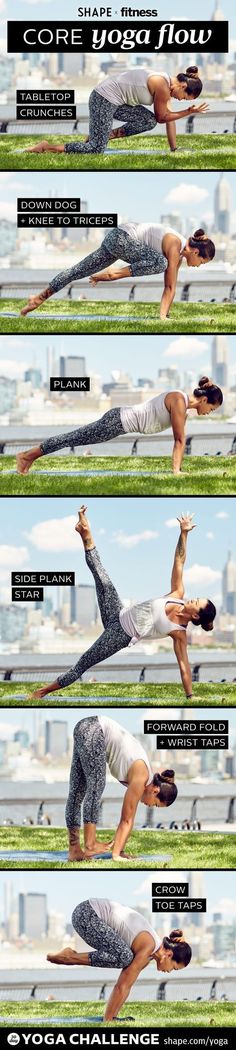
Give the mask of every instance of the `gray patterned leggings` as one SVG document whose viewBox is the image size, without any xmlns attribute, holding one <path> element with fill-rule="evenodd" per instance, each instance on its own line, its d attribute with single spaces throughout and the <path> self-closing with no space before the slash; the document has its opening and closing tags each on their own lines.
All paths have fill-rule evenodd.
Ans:
<svg viewBox="0 0 236 1050">
<path fill-rule="evenodd" d="M 76 724 L 74 731 L 74 744 L 70 775 L 69 791 L 65 813 L 67 828 L 81 827 L 81 804 L 83 801 L 83 824 L 92 823 L 97 824 L 99 815 L 99 808 L 106 781 L 106 755 L 104 735 L 97 716 L 88 716 Z"/>
<path fill-rule="evenodd" d="M 156 125 L 156 119 L 153 113 L 149 111 L 146 107 L 139 105 L 133 107 L 125 104 L 118 107 L 107 99 L 94 89 L 91 93 L 89 100 L 89 142 L 79 142 L 65 144 L 64 149 L 66 153 L 101 153 L 105 150 L 112 128 L 114 118 L 115 119 L 124 123 L 123 129 L 125 136 L 130 136 L 140 134 L 153 129 Z"/>
<path fill-rule="evenodd" d="M 72 267 L 55 276 L 50 283 L 49 288 L 53 294 L 60 290 L 73 280 L 80 280 L 102 270 L 110 265 L 120 259 L 128 263 L 130 271 L 130 275 L 134 277 L 157 273 L 164 272 L 167 267 L 167 261 L 162 252 L 157 251 L 145 244 L 130 237 L 128 233 L 119 227 L 111 229 L 107 232 L 100 247 L 89 255 L 83 260 Z"/>
<path fill-rule="evenodd" d="M 104 627 L 104 631 L 95 642 L 80 658 L 74 667 L 56 678 L 60 687 L 64 688 L 81 677 L 85 671 L 92 666 L 108 658 L 116 652 L 121 650 L 129 645 L 130 641 L 130 636 L 126 633 L 121 625 L 119 618 L 119 613 L 122 607 L 122 604 L 117 592 L 101 562 L 97 549 L 94 548 L 85 552 L 86 561 L 94 577 L 95 581 L 97 598 L 102 621 Z"/>
<path fill-rule="evenodd" d="M 123 425 L 122 427 L 120 408 L 113 408 L 105 413 L 102 418 L 94 422 L 78 428 L 77 430 L 54 437 L 49 438 L 40 444 L 40 448 L 44 456 L 45 455 L 52 453 L 63 447 L 68 446 L 72 448 L 76 445 L 86 445 L 106 442 L 124 433 Z"/>
<path fill-rule="evenodd" d="M 100 918 L 94 910 L 89 900 L 79 903 L 79 905 L 74 909 L 72 916 L 72 924 L 77 933 L 84 939 L 86 943 L 93 946 L 96 950 L 88 953 L 91 966 L 123 969 L 129 966 L 134 958 L 134 954 L 132 950 L 118 933 Z"/>
</svg>

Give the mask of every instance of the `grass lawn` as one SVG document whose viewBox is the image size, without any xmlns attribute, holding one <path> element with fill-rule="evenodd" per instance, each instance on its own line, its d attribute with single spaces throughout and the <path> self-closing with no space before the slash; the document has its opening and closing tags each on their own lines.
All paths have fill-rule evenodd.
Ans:
<svg viewBox="0 0 236 1050">
<path fill-rule="evenodd" d="M 8 474 L 8 470 L 15 470 L 15 456 L 3 456 L 0 460 L 0 494 L 5 495 L 62 495 L 78 495 L 78 487 L 82 481 L 84 494 L 91 495 L 165 495 L 211 495 L 236 494 L 236 457 L 185 457 L 182 473 L 178 477 L 173 475 L 171 468 L 171 457 L 163 457 L 91 457 L 86 460 L 82 457 L 70 455 L 62 456 L 52 455 L 37 461 L 28 475 Z M 110 471 L 110 476 L 96 476 L 96 471 Z M 82 471 L 81 478 L 72 474 L 74 470 Z M 48 476 L 40 475 L 41 470 L 49 471 Z M 126 471 L 130 471 L 130 477 L 125 476 Z M 153 472 L 149 475 L 145 476 L 145 472 Z M 93 476 L 89 476 L 91 472 L 95 472 Z M 66 477 L 64 471 L 69 471 Z"/>
<path fill-rule="evenodd" d="M 133 1027 L 133 1021 L 125 1021 L 130 1014 L 134 1018 L 137 1026 L 144 1027 L 181 1026 L 198 1027 L 211 1025 L 222 1026 L 234 1026 L 236 1022 L 235 1004 L 227 1002 L 194 1002 L 188 1001 L 168 1002 L 133 1002 L 129 1000 L 119 1013 L 122 1018 L 122 1026 Z M 29 1025 L 34 1018 L 37 1025 L 37 1017 L 51 1018 L 57 1016 L 64 1019 L 77 1016 L 86 1017 L 101 1016 L 103 1019 L 104 1007 L 100 1002 L 49 1002 L 42 1001 L 32 1002 L 6 1002 L 2 1001 L 0 1010 L 5 1022 L 0 1022 L 7 1025 L 10 1017 L 18 1020 L 20 1026 L 22 1018 L 29 1018 Z M 106 1027 L 114 1027 L 115 1021 L 106 1023 Z"/>
<path fill-rule="evenodd" d="M 174 153 L 170 152 L 165 135 L 156 137 L 145 135 L 133 136 L 123 140 L 112 141 L 109 148 L 122 151 L 125 155 L 88 155 L 84 156 L 79 154 L 28 154 L 23 152 L 17 153 L 16 150 L 30 147 L 41 141 L 46 136 L 42 135 L 3 135 L 0 148 L 0 170 L 59 170 L 63 171 L 84 170 L 108 171 L 113 170 L 198 170 L 235 170 L 236 140 L 234 135 L 178 135 L 178 150 Z M 142 154 L 133 156 L 126 154 L 126 149 L 141 150 L 147 149 L 152 151 L 151 155 Z M 66 142 L 84 141 L 83 136 L 67 135 Z M 55 145 L 61 142 L 62 136 L 50 135 L 50 142 Z"/>
<path fill-rule="evenodd" d="M 58 861 L 53 862 L 42 860 L 36 862 L 32 861 L 13 861 L 9 859 L 0 859 L 0 869 L 52 869 L 69 870 L 81 869 L 96 870 L 101 869 L 109 870 L 140 869 L 181 870 L 183 866 L 191 869 L 208 869 L 217 870 L 223 868 L 234 869 L 235 863 L 235 852 L 234 835 L 221 833 L 206 832 L 146 831 L 136 831 L 130 836 L 126 851 L 132 855 L 130 860 L 113 862 L 112 860 L 88 861 L 73 863 Z M 0 828 L 0 850 L 27 850 L 67 850 L 68 846 L 67 829 L 39 828 L 23 828 L 9 827 L 6 829 Z M 146 853 L 169 854 L 171 859 L 158 863 L 145 861 L 140 857 L 141 852 Z M 97 834 L 101 842 L 111 840 L 113 831 L 104 829 Z"/>
<path fill-rule="evenodd" d="M 127 707 L 135 703 L 140 707 L 150 706 L 150 700 L 153 706 L 159 707 L 163 705 L 169 707 L 184 706 L 189 708 L 197 706 L 216 706 L 223 707 L 236 705 L 236 684 L 227 683 L 221 684 L 205 683 L 193 685 L 193 694 L 192 703 L 187 703 L 180 683 L 143 684 L 91 683 L 74 683 L 67 689 L 59 689 L 57 694 L 50 694 L 41 700 L 30 701 L 32 692 L 46 683 L 44 682 L 16 681 L 12 682 L 1 682 L 0 687 L 0 707 L 22 706 L 22 699 L 17 699 L 18 695 L 23 696 L 23 707 L 26 702 L 29 706 L 38 707 L 58 707 L 58 697 L 70 700 L 72 708 L 82 702 L 83 706 L 88 707 L 96 701 L 97 706 L 103 706 L 120 707 L 120 701 L 124 699 Z"/>
<path fill-rule="evenodd" d="M 175 303 L 171 310 L 171 317 L 164 322 L 159 319 L 159 302 L 149 303 L 129 303 L 122 301 L 77 301 L 61 300 L 52 298 L 38 310 L 23 317 L 19 316 L 21 308 L 26 304 L 26 299 L 0 299 L 0 332 L 7 334 L 19 334 L 56 333 L 60 334 L 73 333 L 86 334 L 90 333 L 150 334 L 191 334 L 211 332 L 215 333 L 235 333 L 235 306 L 231 304 L 199 303 Z M 3 317 L 4 311 L 17 311 L 17 317 Z M 50 319 L 51 314 L 61 314 L 66 315 L 61 319 Z M 81 320 L 70 319 L 70 315 L 78 314 L 83 316 Z M 105 316 L 103 320 L 93 320 L 93 315 Z M 128 321 L 115 319 L 120 315 Z M 43 278 L 40 274 L 40 286 Z"/>
</svg>

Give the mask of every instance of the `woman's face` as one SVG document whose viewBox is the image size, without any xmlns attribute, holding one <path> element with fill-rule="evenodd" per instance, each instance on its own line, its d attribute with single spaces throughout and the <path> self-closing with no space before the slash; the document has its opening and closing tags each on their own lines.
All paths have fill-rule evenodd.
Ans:
<svg viewBox="0 0 236 1050">
<path fill-rule="evenodd" d="M 186 85 L 184 82 L 180 82 L 176 81 L 176 85 L 174 87 L 173 93 L 173 97 L 174 97 L 179 100 L 187 100 L 191 105 L 191 99 L 187 92 Z"/>
<path fill-rule="evenodd" d="M 220 405 L 216 404 L 213 405 L 208 402 L 206 397 L 203 397 L 199 399 L 196 409 L 198 416 L 200 416 L 207 415 L 216 410 L 219 406 Z"/>
<path fill-rule="evenodd" d="M 159 788 L 151 784 L 144 789 L 144 791 L 141 800 L 145 805 L 153 807 L 161 807 L 165 806 L 165 802 L 162 802 L 159 797 Z"/>
<path fill-rule="evenodd" d="M 165 973 L 169 973 L 174 970 L 178 970 L 184 968 L 183 964 L 178 963 L 174 960 L 173 955 L 171 949 L 165 949 L 162 944 L 155 959 L 157 967 L 157 970 Z"/>
<path fill-rule="evenodd" d="M 197 248 L 193 248 L 189 247 L 186 257 L 187 265 L 190 267 L 195 267 L 193 268 L 199 267 L 205 264 L 209 263 L 210 260 L 207 258 L 202 258 L 199 253 L 199 249 Z"/>
</svg>

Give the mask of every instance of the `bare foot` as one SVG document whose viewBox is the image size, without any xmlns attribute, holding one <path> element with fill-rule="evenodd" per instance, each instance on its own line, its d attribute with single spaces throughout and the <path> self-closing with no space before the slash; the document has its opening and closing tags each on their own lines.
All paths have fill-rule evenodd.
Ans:
<svg viewBox="0 0 236 1050">
<path fill-rule="evenodd" d="M 121 138 L 125 136 L 125 133 L 122 127 L 118 127 L 118 128 L 113 130 L 110 134 L 109 136 L 109 140 L 112 139 L 117 139 Z"/>
<path fill-rule="evenodd" d="M 65 965 L 74 965 L 78 964 L 78 957 L 76 952 L 72 949 L 68 947 L 69 948 L 62 949 L 62 951 L 58 953 L 52 954 L 47 954 L 47 960 L 53 963 Z"/>
<path fill-rule="evenodd" d="M 42 455 L 41 450 L 35 449 L 30 450 L 22 452 L 23 453 L 18 453 L 16 457 L 16 461 L 17 473 L 22 474 L 27 474 L 31 467 L 34 460 Z"/>
<path fill-rule="evenodd" d="M 79 511 L 79 521 L 75 524 L 75 529 L 80 535 L 84 545 L 86 549 L 90 549 L 95 546 L 93 540 L 89 523 L 86 517 L 86 513 L 87 507 L 84 505 L 82 505 Z"/>
<path fill-rule="evenodd" d="M 109 269 L 93 274 L 89 279 L 89 283 L 94 287 L 97 283 L 102 282 L 110 281 L 114 279 L 114 277 L 110 269 Z"/>
<path fill-rule="evenodd" d="M 40 153 L 48 152 L 59 153 L 64 152 L 64 145 L 56 145 L 52 144 L 47 140 L 42 140 L 41 142 L 34 145 L 25 149 L 25 152 Z"/>
<path fill-rule="evenodd" d="M 45 297 L 39 294 L 40 295 L 32 296 L 30 297 L 26 306 L 21 309 L 20 313 L 23 317 L 24 316 L 29 312 L 33 311 L 42 305 L 43 302 Z"/>
</svg>

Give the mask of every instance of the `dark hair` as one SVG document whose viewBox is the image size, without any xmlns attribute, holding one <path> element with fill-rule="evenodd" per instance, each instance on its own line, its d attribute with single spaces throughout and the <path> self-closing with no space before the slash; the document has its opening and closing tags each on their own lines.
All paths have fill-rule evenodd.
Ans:
<svg viewBox="0 0 236 1050">
<path fill-rule="evenodd" d="M 207 399 L 207 402 L 213 405 L 221 405 L 223 402 L 223 394 L 221 388 L 214 384 L 209 378 L 204 376 L 200 378 L 199 382 L 198 387 L 194 389 L 193 393 L 196 398 L 200 398 L 204 395 Z"/>
<path fill-rule="evenodd" d="M 187 68 L 185 73 L 177 75 L 177 80 L 181 83 L 185 83 L 186 87 L 187 95 L 191 97 L 196 98 L 201 94 L 203 85 L 201 80 L 198 76 L 198 66 L 191 66 Z"/>
<path fill-rule="evenodd" d="M 186 967 L 190 962 L 192 955 L 192 950 L 189 944 L 185 942 L 182 930 L 177 929 L 172 931 L 169 937 L 163 937 L 163 945 L 165 949 L 170 950 L 171 948 L 174 961 L 181 964 Z"/>
<path fill-rule="evenodd" d="M 169 769 L 163 771 L 163 773 L 155 773 L 153 777 L 153 785 L 160 787 L 159 796 L 160 801 L 165 803 L 166 807 L 167 806 L 171 805 L 175 800 L 178 794 L 178 790 L 174 782 L 175 774 L 174 770 L 167 770 Z"/>
<path fill-rule="evenodd" d="M 216 614 L 216 607 L 208 598 L 206 608 L 199 610 L 198 618 L 194 618 L 192 622 L 196 624 L 200 624 L 204 631 L 208 631 L 213 630 L 213 622 L 215 618 Z"/>
<path fill-rule="evenodd" d="M 214 259 L 215 253 L 215 246 L 213 241 L 209 239 L 202 228 L 196 230 L 193 235 L 189 239 L 189 243 L 190 247 L 199 249 L 199 254 L 201 258 L 206 258 L 210 260 Z"/>
</svg>

